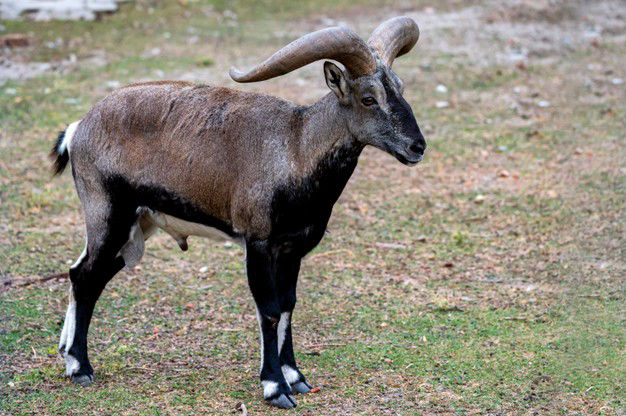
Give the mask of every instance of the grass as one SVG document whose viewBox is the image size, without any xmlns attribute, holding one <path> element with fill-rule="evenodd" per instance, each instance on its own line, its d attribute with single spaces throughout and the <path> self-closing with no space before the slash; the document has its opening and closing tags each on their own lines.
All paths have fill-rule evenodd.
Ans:
<svg viewBox="0 0 626 416">
<path fill-rule="evenodd" d="M 335 1 L 303 4 L 278 0 L 256 2 L 138 1 L 97 22 L 3 22 L 9 32 L 30 32 L 35 45 L 18 53 L 27 61 L 50 60 L 60 62 L 74 53 L 81 64 L 25 81 L 7 81 L 0 89 L 0 283 L 6 284 L 0 296 L 0 414 L 127 414 L 221 414 L 234 412 L 240 402 L 253 414 L 618 415 L 624 412 L 624 208 L 625 192 L 623 127 L 626 116 L 623 87 L 611 86 L 610 79 L 622 76 L 624 44 L 618 36 L 599 47 L 581 44 L 576 52 L 552 51 L 552 60 L 530 62 L 526 70 L 497 61 L 489 65 L 453 51 L 460 33 L 449 27 L 425 29 L 419 47 L 393 66 L 407 82 L 405 93 L 429 141 L 426 162 L 410 170 L 378 151 L 367 149 L 354 176 L 335 209 L 327 236 L 302 265 L 295 324 L 297 359 L 308 378 L 322 392 L 299 397 L 296 411 L 280 412 L 263 404 L 258 383 L 258 349 L 254 308 L 245 279 L 240 248 L 191 237 L 190 251 L 183 254 L 166 235 L 151 239 L 141 266 L 117 275 L 98 303 L 90 335 L 90 354 L 97 382 L 92 388 L 79 389 L 66 380 L 56 348 L 66 305 L 67 282 L 55 280 L 24 286 L 15 285 L 29 279 L 66 270 L 83 248 L 81 212 L 69 174 L 50 180 L 47 154 L 57 131 L 78 118 L 111 89 L 106 82 L 185 77 L 232 86 L 224 74 L 232 63 L 245 68 L 303 32 L 327 25 L 325 18 L 344 20 L 366 33 L 387 15 L 425 12 L 428 5 Z M 309 103 L 326 92 L 316 64 L 283 78 L 246 87 Z M 452 1 L 435 5 L 431 13 L 456 12 L 464 6 Z M 506 33 L 478 46 L 506 51 Z M 434 91 L 439 82 L 449 87 L 446 96 Z M 449 100 L 451 107 L 438 110 L 435 101 Z M 537 108 L 538 100 L 550 100 L 549 108 Z M 435 41 L 445 42 L 442 48 L 428 47 Z M 595 63 L 602 62 L 602 72 L 593 72 Z M 61 37 L 56 48 L 46 46 Z"/>
</svg>

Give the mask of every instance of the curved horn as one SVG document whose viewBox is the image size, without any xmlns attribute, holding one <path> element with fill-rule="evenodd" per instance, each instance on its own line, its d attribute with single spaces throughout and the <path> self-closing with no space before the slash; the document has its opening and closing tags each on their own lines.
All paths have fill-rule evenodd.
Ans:
<svg viewBox="0 0 626 416">
<path fill-rule="evenodd" d="M 332 27 L 307 34 L 285 46 L 263 62 L 246 72 L 241 72 L 234 68 L 230 69 L 229 73 L 232 79 L 238 82 L 252 82 L 265 80 L 285 74 L 320 59 L 332 59 L 342 63 L 353 78 L 372 73 L 376 70 L 376 61 L 367 44 L 353 31 L 347 28 L 339 27 Z"/>
<path fill-rule="evenodd" d="M 405 16 L 390 19 L 380 24 L 374 31 L 368 40 L 368 45 L 376 51 L 384 63 L 385 62 L 390 68 L 395 58 L 409 52 L 417 42 L 419 37 L 419 30 L 418 26 L 414 20 Z"/>
</svg>

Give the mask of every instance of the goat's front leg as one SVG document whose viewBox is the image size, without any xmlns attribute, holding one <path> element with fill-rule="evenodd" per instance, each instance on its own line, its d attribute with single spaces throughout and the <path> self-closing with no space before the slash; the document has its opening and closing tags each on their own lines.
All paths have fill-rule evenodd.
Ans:
<svg viewBox="0 0 626 416">
<path fill-rule="evenodd" d="M 263 241 L 247 241 L 246 246 L 246 261 L 248 280 L 250 288 L 256 304 L 257 314 L 260 330 L 261 356 L 261 366 L 260 377 L 264 398 L 273 405 L 282 408 L 294 408 L 297 404 L 292 395 L 291 389 L 281 370 L 278 348 L 278 327 L 281 316 L 281 311 L 277 286 L 275 280 L 275 261 L 267 242 Z"/>
<path fill-rule="evenodd" d="M 278 256 L 276 262 L 276 277 L 281 310 L 281 315 L 278 327 L 278 350 L 281 367 L 282 372 L 286 380 L 291 386 L 293 392 L 302 394 L 307 393 L 313 388 L 308 384 L 296 364 L 293 346 L 292 335 L 292 315 L 296 302 L 296 289 L 301 260 L 300 256 L 283 253 Z"/>
</svg>

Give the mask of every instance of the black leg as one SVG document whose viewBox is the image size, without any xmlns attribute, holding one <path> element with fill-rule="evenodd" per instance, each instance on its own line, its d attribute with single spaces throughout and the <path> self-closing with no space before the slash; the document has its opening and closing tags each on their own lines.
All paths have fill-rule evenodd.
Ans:
<svg viewBox="0 0 626 416">
<path fill-rule="evenodd" d="M 260 376 L 264 397 L 272 405 L 283 408 L 291 408 L 297 405 L 293 398 L 290 386 L 285 379 L 281 370 L 278 349 L 278 337 L 277 330 L 281 315 L 281 308 L 275 280 L 275 263 L 271 249 L 266 241 L 247 241 L 246 246 L 246 262 L 249 285 L 257 308 L 257 317 L 259 322 L 261 342 L 261 367 Z"/>
<path fill-rule="evenodd" d="M 66 365 L 66 373 L 75 383 L 86 386 L 93 382 L 93 369 L 88 359 L 87 346 L 87 335 L 95 305 L 106 285 L 116 273 L 120 271 L 125 265 L 124 260 L 118 253 L 129 237 L 130 228 L 135 220 L 134 210 L 130 209 L 114 211 L 109 205 L 104 216 L 87 215 L 90 211 L 86 209 L 87 241 L 85 249 L 78 261 L 70 269 L 70 279 L 71 283 L 70 300 L 59 345 L 59 353 L 64 357 Z"/>
<path fill-rule="evenodd" d="M 90 262 L 90 256 L 87 255 L 82 263 L 70 270 L 71 287 L 70 300 L 60 344 L 59 350 L 66 362 L 66 372 L 73 382 L 85 386 L 90 385 L 93 381 L 93 369 L 89 362 L 87 350 L 87 335 L 95 304 L 106 284 L 124 265 L 122 257 L 115 257 L 113 261 L 107 259 L 106 263 L 100 261 Z"/>
<path fill-rule="evenodd" d="M 281 317 L 278 326 L 278 349 L 281 366 L 281 370 L 286 380 L 290 385 L 294 393 L 308 393 L 312 387 L 306 381 L 296 364 L 293 346 L 292 333 L 292 322 L 293 312 L 296 302 L 296 292 L 297 280 L 301 261 L 301 257 L 294 255 L 284 253 L 278 255 L 276 263 L 276 275 L 281 311 Z"/>
</svg>

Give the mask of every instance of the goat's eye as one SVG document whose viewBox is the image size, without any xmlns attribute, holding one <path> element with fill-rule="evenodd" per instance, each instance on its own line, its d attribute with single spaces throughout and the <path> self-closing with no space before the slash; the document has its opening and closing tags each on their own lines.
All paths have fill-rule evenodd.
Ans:
<svg viewBox="0 0 626 416">
<path fill-rule="evenodd" d="M 368 106 L 370 106 L 375 104 L 378 102 L 372 97 L 366 97 L 362 99 L 362 101 L 363 105 Z"/>
</svg>

